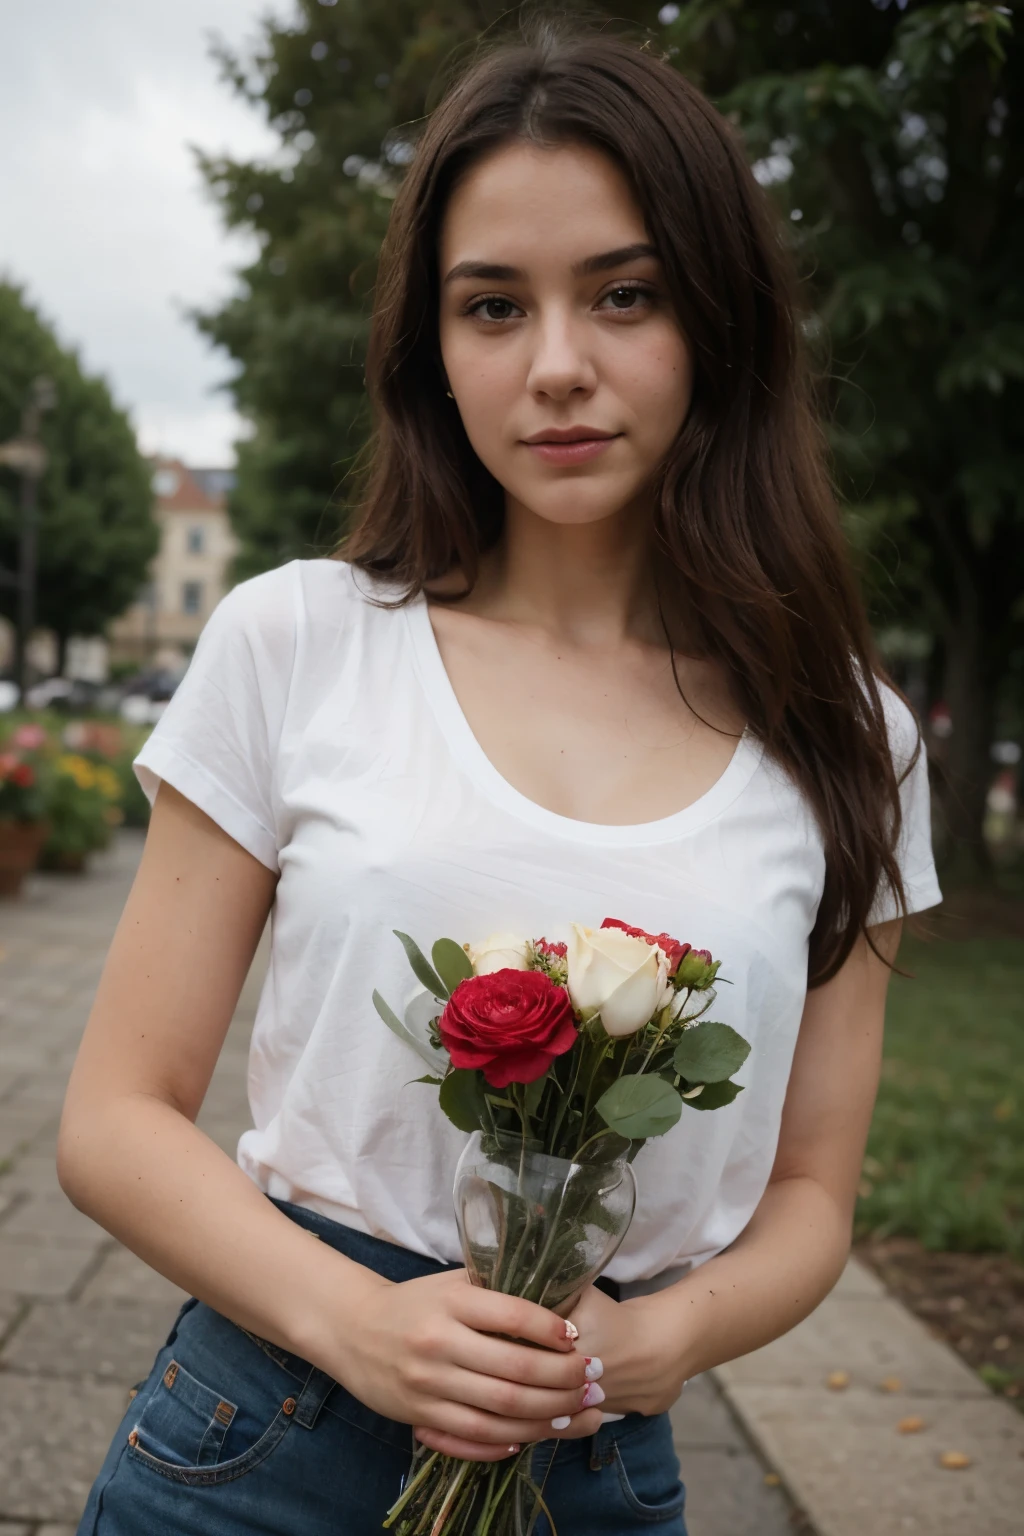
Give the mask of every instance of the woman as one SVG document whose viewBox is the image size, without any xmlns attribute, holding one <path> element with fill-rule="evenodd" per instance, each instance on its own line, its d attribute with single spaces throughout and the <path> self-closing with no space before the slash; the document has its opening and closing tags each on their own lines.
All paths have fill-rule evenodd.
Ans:
<svg viewBox="0 0 1024 1536">
<path fill-rule="evenodd" d="M 845 555 L 799 355 L 788 269 L 766 205 L 724 123 L 679 73 L 619 40 L 541 34 L 476 62 L 429 123 L 396 203 L 383 257 L 367 376 L 380 423 L 368 493 L 341 560 L 299 561 L 235 588 L 212 618 L 184 683 L 138 761 L 155 810 L 143 860 L 110 954 L 70 1087 L 61 1134 L 60 1179 L 75 1203 L 193 1296 L 116 1435 L 80 1533 L 375 1533 L 407 1467 L 413 1438 L 462 1458 L 496 1459 L 533 1440 L 559 1535 L 626 1536 L 656 1521 L 681 1534 L 683 1498 L 666 1412 L 688 1377 L 772 1340 L 814 1309 L 841 1273 L 877 1079 L 886 987 L 902 916 L 939 900 L 929 846 L 926 768 L 909 711 L 883 682 Z M 370 1007 L 372 989 L 399 997 L 408 973 L 393 934 L 558 933 L 612 914 L 712 949 L 732 984 L 716 1010 L 754 1043 L 740 1100 L 713 1115 L 692 1114 L 638 1156 L 639 1212 L 603 1288 L 589 1290 L 574 1313 L 578 1344 L 545 1308 L 472 1289 L 460 1268 L 450 1189 L 461 1141 Z M 193 1126 L 243 979 L 271 909 L 273 952 L 253 1037 L 249 1085 L 255 1127 L 241 1139 L 238 1167 Z"/>
</svg>

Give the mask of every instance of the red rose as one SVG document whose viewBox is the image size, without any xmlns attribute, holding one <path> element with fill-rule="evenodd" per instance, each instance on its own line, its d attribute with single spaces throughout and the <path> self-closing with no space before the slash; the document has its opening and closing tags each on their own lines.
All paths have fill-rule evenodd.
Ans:
<svg viewBox="0 0 1024 1536">
<path fill-rule="evenodd" d="M 572 1048 L 578 1036 L 568 992 L 540 971 L 506 969 L 464 979 L 454 989 L 440 1017 L 437 1027 L 455 1068 L 483 1070 L 486 1079 L 493 1087 L 502 1088 L 513 1082 L 530 1083 L 542 1077 L 554 1059 Z"/>
<path fill-rule="evenodd" d="M 636 938 L 642 939 L 652 945 L 660 947 L 668 959 L 670 976 L 674 974 L 680 962 L 691 950 L 691 945 L 676 940 L 666 933 L 652 935 L 643 930 L 616 919 L 607 918 L 601 923 L 601 928 L 617 928 Z"/>
<path fill-rule="evenodd" d="M 32 767 L 27 763 L 21 762 L 16 765 L 10 774 L 11 781 L 18 787 L 27 788 L 33 785 L 35 777 Z"/>
</svg>

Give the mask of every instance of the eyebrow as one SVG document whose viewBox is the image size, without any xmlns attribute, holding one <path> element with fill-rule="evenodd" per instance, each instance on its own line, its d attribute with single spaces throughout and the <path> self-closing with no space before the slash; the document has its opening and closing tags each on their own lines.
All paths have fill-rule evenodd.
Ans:
<svg viewBox="0 0 1024 1536">
<path fill-rule="evenodd" d="M 643 258 L 658 258 L 656 247 L 648 243 L 640 242 L 613 250 L 593 255 L 573 265 L 572 272 L 574 276 L 591 275 L 612 269 Z M 479 279 L 493 281 L 524 281 L 527 275 L 522 269 L 509 265 L 467 260 L 455 265 L 444 278 L 445 285 L 463 279 Z"/>
</svg>

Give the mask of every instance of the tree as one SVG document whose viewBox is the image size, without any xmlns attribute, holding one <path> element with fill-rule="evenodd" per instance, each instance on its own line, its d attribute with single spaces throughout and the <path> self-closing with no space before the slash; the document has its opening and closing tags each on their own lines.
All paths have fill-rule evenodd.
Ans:
<svg viewBox="0 0 1024 1536">
<path fill-rule="evenodd" d="M 809 281 L 811 332 L 830 349 L 832 442 L 854 542 L 862 552 L 878 617 L 905 619 L 936 637 L 935 667 L 954 721 L 941 784 L 948 830 L 977 866 L 988 865 L 981 831 L 998 708 L 1015 682 L 1014 661 L 1024 641 L 1024 44 L 1006 7 L 978 3 L 896 6 L 885 0 L 753 6 L 734 0 L 691 0 L 668 30 L 680 64 L 712 94 L 741 130 L 762 180 L 772 185 L 786 212 Z"/>
<path fill-rule="evenodd" d="M 1024 518 L 1024 47 L 1004 6 L 877 0 L 690 0 L 680 5 L 607 5 L 609 14 L 655 29 L 679 66 L 706 89 L 742 133 L 759 176 L 779 199 L 808 282 L 808 333 L 829 361 L 831 433 L 840 485 L 880 621 L 904 620 L 934 636 L 934 662 L 955 721 L 945 766 L 944 797 L 950 830 L 979 864 L 986 862 L 981 829 L 997 710 L 1024 644 L 1019 547 Z M 202 161 L 229 224 L 255 226 L 264 245 L 232 302 L 200 323 L 240 364 L 233 389 L 256 434 L 243 448 L 233 513 L 244 544 L 243 570 L 259 569 L 334 537 L 345 497 L 334 494 L 366 438 L 362 383 L 368 289 L 394 183 L 410 153 L 412 132 L 444 80 L 447 64 L 500 15 L 497 5 L 466 0 L 402 0 L 390 7 L 368 7 L 359 0 L 301 0 L 294 23 L 266 23 L 261 47 L 245 62 L 223 54 L 225 72 L 281 132 L 282 154 L 273 164 Z"/>
<path fill-rule="evenodd" d="M 70 635 L 96 635 L 134 599 L 159 541 L 151 510 L 150 475 L 125 414 L 115 406 L 105 382 L 84 373 L 75 354 L 61 347 L 54 333 L 27 302 L 19 287 L 0 281 L 0 442 L 15 436 L 35 378 L 49 375 L 57 389 L 55 407 L 43 417 L 42 441 L 48 458 L 39 493 L 40 536 L 36 610 L 38 623 L 55 631 L 62 651 Z M 18 561 L 19 495 L 17 478 L 11 470 L 0 467 L 0 566 L 14 572 Z M 0 586 L 0 612 L 13 618 L 18 598 L 14 588 Z"/>
</svg>

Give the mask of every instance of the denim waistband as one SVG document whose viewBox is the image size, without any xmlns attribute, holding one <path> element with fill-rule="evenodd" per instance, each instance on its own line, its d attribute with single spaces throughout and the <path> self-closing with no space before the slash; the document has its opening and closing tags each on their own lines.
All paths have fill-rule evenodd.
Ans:
<svg viewBox="0 0 1024 1536">
<path fill-rule="evenodd" d="M 342 1254 L 394 1282 L 401 1282 L 463 1266 L 440 1262 L 342 1224 L 300 1205 L 273 1198 L 272 1203 L 285 1215 Z M 620 1286 L 615 1282 L 599 1276 L 596 1285 L 616 1300 L 620 1300 Z"/>
</svg>

